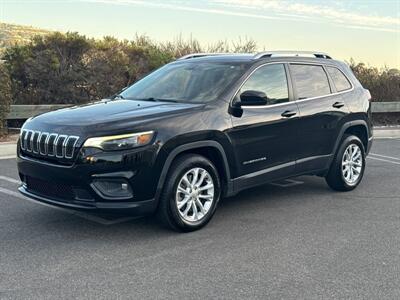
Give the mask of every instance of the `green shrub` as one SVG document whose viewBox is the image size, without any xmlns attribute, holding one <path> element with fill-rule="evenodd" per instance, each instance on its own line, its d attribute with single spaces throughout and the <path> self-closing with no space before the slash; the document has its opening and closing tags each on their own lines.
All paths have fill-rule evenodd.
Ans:
<svg viewBox="0 0 400 300">
<path fill-rule="evenodd" d="M 353 71 L 355 75 L 359 80 L 363 87 L 369 90 L 372 96 L 373 101 L 400 101 L 400 70 L 396 69 L 390 69 L 386 67 L 380 71 L 378 68 L 366 66 L 364 63 L 355 63 L 353 59 L 350 62 L 350 66 Z"/>
<path fill-rule="evenodd" d="M 35 104 L 83 102 L 87 99 L 87 95 L 84 85 L 84 81 L 88 74 L 82 59 L 83 55 L 92 47 L 92 41 L 83 36 L 73 33 L 61 34 L 60 32 L 45 36 L 38 36 L 33 39 L 31 43 L 21 46 L 14 46 L 7 49 L 4 55 L 5 64 L 9 72 L 12 82 L 12 95 L 15 100 L 14 104 Z"/>
</svg>

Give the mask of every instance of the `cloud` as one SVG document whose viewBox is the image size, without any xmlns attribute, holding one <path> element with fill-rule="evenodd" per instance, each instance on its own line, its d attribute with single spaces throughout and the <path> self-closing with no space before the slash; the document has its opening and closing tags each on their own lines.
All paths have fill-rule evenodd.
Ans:
<svg viewBox="0 0 400 300">
<path fill-rule="evenodd" d="M 381 27 L 372 27 L 366 26 L 348 25 L 337 25 L 339 26 L 352 29 L 368 30 L 377 31 L 387 32 L 398 33 L 400 32 L 400 30 L 393 29 L 389 28 Z"/>
<path fill-rule="evenodd" d="M 288 19 L 284 17 L 262 15 L 251 13 L 245 13 L 237 11 L 228 11 L 224 9 L 210 8 L 202 8 L 193 6 L 185 5 L 179 5 L 178 2 L 174 2 L 174 4 L 165 3 L 161 2 L 149 2 L 137 0 L 81 0 L 81 2 L 90 2 L 111 4 L 120 5 L 137 5 L 147 7 L 163 8 L 167 9 L 196 12 L 226 15 L 238 16 L 256 18 L 264 19 L 283 20 Z"/>
<path fill-rule="evenodd" d="M 261 0 L 212 0 L 211 2 L 226 7 L 241 9 L 255 10 L 267 12 L 284 13 L 298 15 L 305 17 L 312 17 L 321 20 L 325 19 L 334 23 L 345 23 L 349 25 L 353 25 L 366 26 L 372 30 L 374 26 L 382 27 L 383 26 L 390 26 L 390 29 L 400 29 L 400 18 L 396 18 L 388 16 L 367 15 L 348 11 L 342 8 L 340 9 L 332 5 L 314 5 L 291 1 Z"/>
<path fill-rule="evenodd" d="M 145 7 L 151 7 L 182 11 L 188 11 L 202 13 L 225 15 L 250 18 L 272 20 L 280 20 L 296 22 L 328 23 L 339 26 L 354 29 L 378 31 L 400 33 L 400 18 L 395 18 L 388 16 L 367 15 L 348 11 L 337 6 L 314 5 L 291 1 L 263 0 L 208 0 L 202 3 L 202 5 L 190 3 L 188 1 L 180 0 L 165 1 L 155 0 L 151 1 L 133 0 L 79 0 L 82 2 L 104 3 L 118 5 L 135 5 Z"/>
</svg>

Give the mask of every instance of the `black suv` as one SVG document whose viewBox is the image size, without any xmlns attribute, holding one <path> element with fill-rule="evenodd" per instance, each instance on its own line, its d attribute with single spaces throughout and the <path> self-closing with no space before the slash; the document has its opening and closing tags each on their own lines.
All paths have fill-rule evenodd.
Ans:
<svg viewBox="0 0 400 300">
<path fill-rule="evenodd" d="M 211 219 L 221 198 L 234 195 L 242 190 L 272 181 L 305 174 L 324 177 L 330 187 L 340 191 L 351 191 L 361 182 L 365 168 L 365 157 L 371 147 L 372 139 L 370 93 L 364 89 L 346 64 L 332 59 L 327 54 L 312 52 L 266 52 L 257 54 L 192 54 L 163 66 L 113 97 L 95 103 L 58 110 L 31 118 L 23 126 L 18 146 L 18 168 L 22 182 L 21 193 L 38 201 L 76 209 L 123 211 L 141 215 L 155 213 L 167 225 L 177 230 L 188 231 L 199 229 Z"/>
</svg>

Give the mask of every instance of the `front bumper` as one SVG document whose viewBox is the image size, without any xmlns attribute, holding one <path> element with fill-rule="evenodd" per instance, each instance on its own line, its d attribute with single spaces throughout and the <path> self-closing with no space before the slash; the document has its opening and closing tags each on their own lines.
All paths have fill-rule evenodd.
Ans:
<svg viewBox="0 0 400 300">
<path fill-rule="evenodd" d="M 144 215 L 149 214 L 154 212 L 157 206 L 156 200 L 152 199 L 144 201 L 134 202 L 99 202 L 87 203 L 76 201 L 71 201 L 67 202 L 53 199 L 29 192 L 26 187 L 23 185 L 19 187 L 19 191 L 25 196 L 42 203 L 53 205 L 59 207 L 82 210 L 102 211 L 111 212 L 119 212 L 128 213 L 134 215 Z"/>
<path fill-rule="evenodd" d="M 83 210 L 125 211 L 137 215 L 142 215 L 154 212 L 157 206 L 155 196 L 158 172 L 154 168 L 155 148 L 149 147 L 131 151 L 108 153 L 100 153 L 94 156 L 94 161 L 86 162 L 82 159 L 78 159 L 72 166 L 57 165 L 23 156 L 18 152 L 17 163 L 20 177 L 23 184 L 18 190 L 24 195 L 34 200 L 52 205 Z M 129 197 L 107 197 L 94 187 L 94 182 L 99 180 L 122 180 L 128 184 L 133 194 Z"/>
</svg>

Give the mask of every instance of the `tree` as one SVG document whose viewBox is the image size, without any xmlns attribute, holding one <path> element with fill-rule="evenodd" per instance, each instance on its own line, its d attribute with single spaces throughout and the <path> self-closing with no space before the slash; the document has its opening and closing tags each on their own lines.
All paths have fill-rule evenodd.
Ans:
<svg viewBox="0 0 400 300">
<path fill-rule="evenodd" d="M 117 39 L 110 37 L 106 37 L 102 40 L 98 41 L 94 43 L 90 50 L 85 53 L 83 57 L 83 63 L 87 71 L 87 75 L 85 79 L 85 83 L 87 87 L 89 100 L 92 100 L 109 96 L 120 90 L 128 84 L 129 80 L 129 59 L 126 51 L 127 43 L 118 41 Z"/>
</svg>

